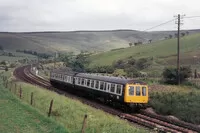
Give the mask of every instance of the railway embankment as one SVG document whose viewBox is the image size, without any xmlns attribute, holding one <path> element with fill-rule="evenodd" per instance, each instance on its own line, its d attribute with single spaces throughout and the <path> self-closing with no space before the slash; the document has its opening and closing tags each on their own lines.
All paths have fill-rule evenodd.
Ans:
<svg viewBox="0 0 200 133">
<path fill-rule="evenodd" d="M 42 114 L 41 112 L 34 108 L 29 105 L 22 100 L 19 100 L 18 95 L 13 95 L 13 89 L 11 93 L 11 91 L 3 86 L 3 76 L 5 80 L 5 76 L 9 76 L 12 74 L 8 72 L 1 73 L 0 77 L 0 132 L 3 133 L 30 133 L 67 133 L 67 130 L 62 125 L 58 123 L 54 120 Z"/>
</svg>

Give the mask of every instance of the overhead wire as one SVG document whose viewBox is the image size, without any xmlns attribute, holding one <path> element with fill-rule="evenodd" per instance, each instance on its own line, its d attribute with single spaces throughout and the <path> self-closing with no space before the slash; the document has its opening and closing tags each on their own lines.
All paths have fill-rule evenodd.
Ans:
<svg viewBox="0 0 200 133">
<path fill-rule="evenodd" d="M 146 29 L 142 31 L 147 31 L 161 26 L 169 23 L 174 21 L 175 20 L 177 19 L 175 18 L 173 19 L 172 19 L 168 21 L 164 22 L 160 24 L 147 29 Z"/>
</svg>

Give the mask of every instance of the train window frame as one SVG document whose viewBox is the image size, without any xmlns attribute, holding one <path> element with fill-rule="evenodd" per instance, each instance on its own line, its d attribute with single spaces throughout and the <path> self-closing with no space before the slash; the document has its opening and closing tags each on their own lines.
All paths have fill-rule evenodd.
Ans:
<svg viewBox="0 0 200 133">
<path fill-rule="evenodd" d="M 110 92 L 113 93 L 115 93 L 116 88 L 116 84 L 112 83 L 111 84 Z M 113 87 L 112 89 L 112 85 L 114 85 L 114 91 L 112 91 Z"/>
<path fill-rule="evenodd" d="M 95 80 L 93 80 L 91 79 L 90 87 L 93 88 L 95 88 Z"/>
<path fill-rule="evenodd" d="M 78 85 L 81 85 L 81 79 L 82 78 L 78 77 Z"/>
<path fill-rule="evenodd" d="M 104 82 L 103 91 L 107 91 L 107 82 Z"/>
<path fill-rule="evenodd" d="M 87 79 L 84 79 L 84 86 L 87 86 Z"/>
<path fill-rule="evenodd" d="M 140 86 L 136 86 L 136 92 L 135 93 L 136 93 L 136 96 L 141 96 L 141 90 L 140 90 L 141 89 Z M 139 90 L 139 91 L 138 91 Z M 139 92 L 139 93 L 138 92 Z"/>
<path fill-rule="evenodd" d="M 90 87 L 90 84 L 91 80 L 89 79 L 87 79 L 86 86 L 89 87 Z M 89 84 L 88 85 L 88 83 L 89 83 Z"/>
<path fill-rule="evenodd" d="M 128 88 L 128 94 L 129 96 L 134 96 L 135 95 L 135 86 L 129 86 L 129 88 Z M 132 93 L 130 93 L 130 91 L 131 89 L 134 89 L 132 90 Z M 132 87 L 132 88 L 131 88 Z"/>
<path fill-rule="evenodd" d="M 106 91 L 109 92 L 110 92 L 111 84 L 112 83 L 107 83 L 107 87 Z"/>
<path fill-rule="evenodd" d="M 95 87 L 95 89 L 99 90 L 100 82 L 101 81 L 96 80 Z"/>
<path fill-rule="evenodd" d="M 100 83 L 99 87 L 100 85 L 99 89 L 102 91 L 104 91 L 104 82 L 103 81 L 99 81 Z"/>
<path fill-rule="evenodd" d="M 121 95 L 122 91 L 122 85 L 121 84 L 117 84 L 116 90 L 116 94 L 117 94 Z M 120 86 L 119 88 L 117 87 Z M 118 93 L 118 91 L 119 91 L 119 92 Z"/>
<path fill-rule="evenodd" d="M 84 86 L 84 80 L 85 82 L 84 78 L 81 78 L 81 85 Z"/>
<path fill-rule="evenodd" d="M 142 96 L 146 96 L 147 92 L 146 94 L 147 90 L 147 87 L 143 86 L 142 86 Z M 143 91 L 144 90 L 145 88 L 145 91 Z"/>
<path fill-rule="evenodd" d="M 71 80 L 70 83 L 73 83 L 73 76 L 71 76 Z"/>
</svg>

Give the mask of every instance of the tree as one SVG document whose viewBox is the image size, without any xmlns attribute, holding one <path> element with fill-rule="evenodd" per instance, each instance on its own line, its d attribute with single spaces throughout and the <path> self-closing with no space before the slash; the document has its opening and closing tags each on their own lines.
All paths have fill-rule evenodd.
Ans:
<svg viewBox="0 0 200 133">
<path fill-rule="evenodd" d="M 173 37 L 170 33 L 169 38 L 170 39 Z"/>
<path fill-rule="evenodd" d="M 177 84 L 177 68 L 173 67 L 168 67 L 170 68 L 165 68 L 162 75 L 163 75 L 164 80 L 166 83 L 173 84 Z M 180 81 L 181 83 L 185 81 L 188 78 L 192 76 L 192 73 L 191 68 L 186 66 L 187 67 L 180 67 Z"/>
<path fill-rule="evenodd" d="M 185 33 L 181 33 L 181 37 L 184 37 L 185 35 Z"/>
<path fill-rule="evenodd" d="M 139 44 L 136 42 L 134 42 L 134 45 L 137 46 Z"/>
<path fill-rule="evenodd" d="M 152 41 L 152 39 L 151 39 L 147 42 L 151 43 Z"/>
<path fill-rule="evenodd" d="M 131 47 L 133 45 L 130 41 L 129 46 Z"/>
</svg>

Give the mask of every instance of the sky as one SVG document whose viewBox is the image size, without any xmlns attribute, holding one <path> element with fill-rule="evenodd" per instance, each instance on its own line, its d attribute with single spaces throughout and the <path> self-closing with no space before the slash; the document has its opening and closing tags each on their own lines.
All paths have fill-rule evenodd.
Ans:
<svg viewBox="0 0 200 133">
<path fill-rule="evenodd" d="M 139 30 L 143 31 L 152 27 L 173 19 L 178 14 L 186 15 L 182 20 L 183 24 L 180 29 L 200 29 L 200 17 L 192 18 L 185 18 L 192 16 L 200 16 L 200 0 L 0 0 L 0 31 L 9 32 L 20 32 L 43 31 L 63 31 L 86 30 L 105 30 L 126 29 Z M 150 30 L 158 31 L 159 30 L 174 30 L 178 28 L 174 21 L 171 22 L 164 25 Z"/>
</svg>

